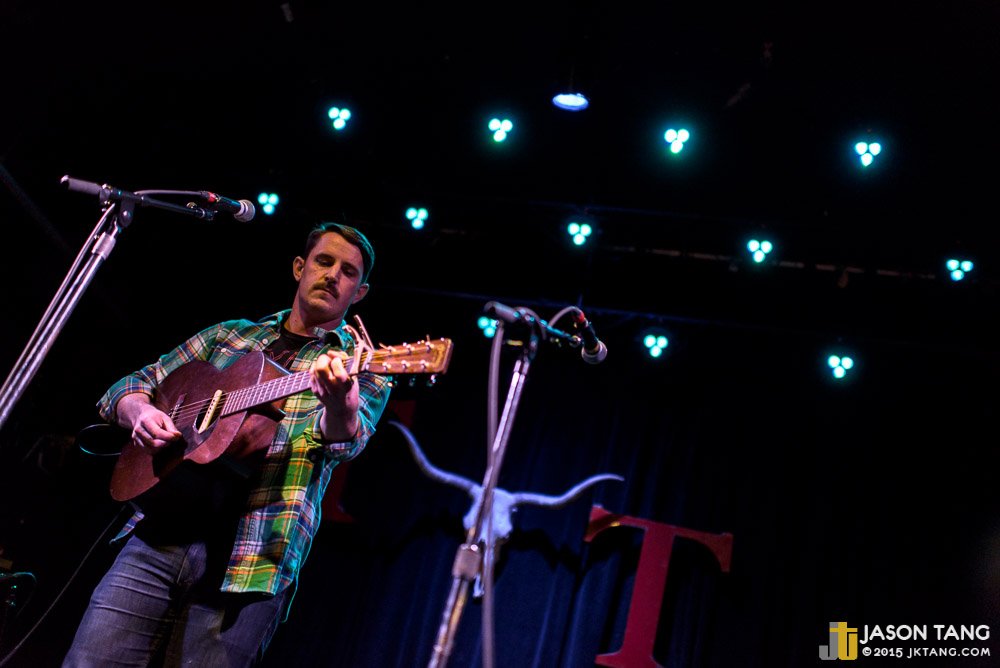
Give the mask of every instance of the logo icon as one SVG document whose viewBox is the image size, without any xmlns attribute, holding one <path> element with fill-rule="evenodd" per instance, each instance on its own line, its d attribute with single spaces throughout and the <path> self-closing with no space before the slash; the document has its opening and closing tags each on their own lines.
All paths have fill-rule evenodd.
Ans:
<svg viewBox="0 0 1000 668">
<path fill-rule="evenodd" d="M 848 626 L 847 622 L 830 622 L 829 627 L 830 640 L 828 645 L 819 645 L 819 659 L 824 660 L 856 660 L 858 656 L 858 628 Z"/>
</svg>

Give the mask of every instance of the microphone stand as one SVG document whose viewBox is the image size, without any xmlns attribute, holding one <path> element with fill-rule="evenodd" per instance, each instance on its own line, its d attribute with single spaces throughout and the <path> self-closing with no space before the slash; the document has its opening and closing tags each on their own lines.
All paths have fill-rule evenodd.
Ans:
<svg viewBox="0 0 1000 668">
<path fill-rule="evenodd" d="M 0 431 L 6 422 L 13 408 L 34 376 L 96 272 L 113 250 L 118 236 L 132 222 L 136 206 L 154 207 L 209 220 L 213 219 L 215 212 L 192 204 L 183 206 L 151 198 L 149 193 L 198 194 L 186 191 L 141 191 L 131 192 L 108 186 L 63 176 L 60 182 L 70 190 L 98 196 L 103 212 L 95 228 L 85 243 L 0 390 Z"/>
<path fill-rule="evenodd" d="M 479 540 L 484 521 L 491 521 L 494 495 L 518 403 L 532 362 L 537 353 L 540 340 L 551 338 L 557 343 L 566 342 L 572 347 L 581 346 L 581 339 L 550 326 L 547 322 L 521 310 L 516 310 L 495 302 L 488 302 L 486 312 L 493 318 L 510 323 L 526 324 L 529 328 L 528 340 L 523 343 L 521 356 L 515 363 L 506 401 L 496 433 L 493 438 L 491 455 L 482 486 L 482 498 L 473 524 L 467 532 L 465 542 L 458 548 L 452 568 L 452 582 L 428 668 L 444 668 L 452 652 L 455 634 L 468 599 L 469 586 L 484 567 L 491 569 L 493 564 L 492 551 L 493 545 L 483 545 Z M 484 640 L 484 668 L 492 668 L 492 639 L 488 638 Z"/>
</svg>

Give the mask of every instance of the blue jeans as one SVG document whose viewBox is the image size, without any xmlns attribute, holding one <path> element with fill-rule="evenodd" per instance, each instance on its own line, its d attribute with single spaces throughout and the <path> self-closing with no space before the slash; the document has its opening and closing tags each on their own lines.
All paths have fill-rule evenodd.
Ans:
<svg viewBox="0 0 1000 668">
<path fill-rule="evenodd" d="M 160 545 L 148 542 L 138 535 L 132 535 L 96 588 L 62 668 L 124 666 L 251 666 L 259 661 L 280 620 L 290 587 L 273 597 L 254 593 L 224 593 L 218 590 L 231 547 L 202 540 L 173 545 Z"/>
</svg>

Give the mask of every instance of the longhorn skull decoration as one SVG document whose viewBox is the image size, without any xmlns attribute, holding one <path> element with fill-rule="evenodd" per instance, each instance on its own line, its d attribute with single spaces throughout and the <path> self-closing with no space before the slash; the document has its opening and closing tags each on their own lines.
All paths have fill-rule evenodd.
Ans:
<svg viewBox="0 0 1000 668">
<path fill-rule="evenodd" d="M 494 491 L 492 510 L 492 545 L 486 545 L 486 526 L 482 527 L 476 541 L 483 544 L 484 549 L 492 549 L 495 555 L 500 546 L 508 539 L 513 528 L 512 515 L 520 505 L 532 505 L 550 508 L 563 507 L 580 497 L 590 487 L 600 481 L 609 480 L 623 481 L 624 477 L 614 474 L 599 474 L 590 477 L 579 483 L 560 496 L 553 496 L 528 492 L 509 492 L 498 487 Z M 405 425 L 396 421 L 388 421 L 402 433 L 419 468 L 431 479 L 463 489 L 474 501 L 462 520 L 467 532 L 474 526 L 479 508 L 483 501 L 483 487 L 459 475 L 444 471 L 432 465 L 422 451 L 414 436 Z M 483 594 L 480 576 L 476 575 L 474 596 L 478 598 Z"/>
</svg>

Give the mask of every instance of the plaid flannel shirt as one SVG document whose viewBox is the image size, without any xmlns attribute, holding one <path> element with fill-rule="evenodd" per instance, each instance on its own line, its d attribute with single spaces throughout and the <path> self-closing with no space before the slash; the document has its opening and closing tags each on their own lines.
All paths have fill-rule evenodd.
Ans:
<svg viewBox="0 0 1000 668">
<path fill-rule="evenodd" d="M 391 378 L 362 371 L 357 377 L 360 395 L 359 428 L 351 442 L 326 445 L 317 438 L 317 421 L 323 406 L 311 392 L 305 391 L 288 397 L 283 407 L 285 413 L 264 460 L 260 484 L 250 494 L 245 512 L 239 522 L 235 541 L 221 590 L 228 592 L 258 592 L 274 594 L 295 582 L 320 522 L 321 500 L 336 464 L 358 456 L 373 433 L 386 404 L 391 387 Z M 249 351 L 261 351 L 279 336 L 280 329 L 291 310 L 285 310 L 255 322 L 244 320 L 226 321 L 203 330 L 157 360 L 116 382 L 99 401 L 98 410 L 105 420 L 113 422 L 117 403 L 124 395 L 139 392 L 154 396 L 157 385 L 171 372 L 186 363 L 196 360 L 207 361 L 223 370 Z M 330 333 L 318 327 L 313 333 L 320 338 L 305 345 L 291 364 L 291 372 L 306 371 L 320 354 L 331 347 L 341 347 L 347 355 L 353 353 L 354 341 L 342 325 Z M 144 516 L 138 510 L 115 539 L 127 537 Z M 325 456 L 309 458 L 318 449 Z"/>
</svg>

